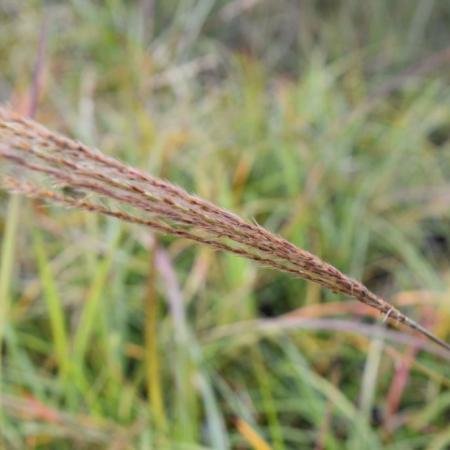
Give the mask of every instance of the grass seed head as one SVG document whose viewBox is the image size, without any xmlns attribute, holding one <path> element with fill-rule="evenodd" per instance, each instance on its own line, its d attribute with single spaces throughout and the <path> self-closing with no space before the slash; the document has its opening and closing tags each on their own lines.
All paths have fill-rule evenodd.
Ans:
<svg viewBox="0 0 450 450">
<path fill-rule="evenodd" d="M 15 114 L 4 108 L 0 108 L 0 157 L 14 167 L 14 177 L 3 174 L 2 185 L 8 190 L 69 207 L 87 210 L 129 222 L 147 226 L 158 232 L 192 240 L 222 250 L 230 252 L 272 268 L 316 283 L 334 292 L 350 296 L 378 310 L 386 320 L 401 323 L 425 336 L 450 351 L 450 346 L 372 292 L 360 282 L 350 278 L 328 263 L 272 233 L 255 223 L 251 223 L 164 180 L 152 176 L 80 143 L 53 132 L 34 121 Z"/>
</svg>

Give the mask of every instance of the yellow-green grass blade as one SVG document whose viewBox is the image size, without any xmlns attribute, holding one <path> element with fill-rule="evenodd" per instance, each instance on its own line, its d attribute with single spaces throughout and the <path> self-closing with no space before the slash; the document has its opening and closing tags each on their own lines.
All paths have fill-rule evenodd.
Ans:
<svg viewBox="0 0 450 450">
<path fill-rule="evenodd" d="M 38 270 L 42 285 L 44 301 L 47 307 L 56 361 L 58 369 L 62 379 L 66 381 L 70 374 L 71 360 L 71 353 L 68 340 L 66 323 L 65 319 L 63 302 L 59 294 L 55 278 L 54 277 L 50 262 L 46 253 L 45 244 L 40 231 L 35 229 L 32 234 L 34 251 Z"/>
</svg>

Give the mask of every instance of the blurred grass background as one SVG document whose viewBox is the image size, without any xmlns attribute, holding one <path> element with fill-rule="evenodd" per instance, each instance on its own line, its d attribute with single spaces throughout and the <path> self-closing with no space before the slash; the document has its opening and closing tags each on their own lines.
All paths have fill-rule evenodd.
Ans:
<svg viewBox="0 0 450 450">
<path fill-rule="evenodd" d="M 177 184 L 276 232 L 359 279 L 446 340 L 450 335 L 450 3 L 438 0 L 334 0 L 258 0 L 26 1 L 0 0 L 0 99 L 22 110 L 28 99 L 41 35 L 46 35 L 37 119 L 43 123 Z M 0 431 L 2 447 L 8 449 L 393 449 L 450 449 L 450 370 L 447 358 L 424 351 L 399 333 L 382 332 L 364 308 L 306 282 L 260 268 L 247 261 L 180 240 L 157 236 L 145 229 L 82 213 L 15 200 L 2 193 L 0 197 L 1 263 L 0 269 L 1 353 Z"/>
</svg>

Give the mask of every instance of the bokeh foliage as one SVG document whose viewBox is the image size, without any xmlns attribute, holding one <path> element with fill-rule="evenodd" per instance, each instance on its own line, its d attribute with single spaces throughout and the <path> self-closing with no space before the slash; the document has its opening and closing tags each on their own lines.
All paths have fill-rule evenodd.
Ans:
<svg viewBox="0 0 450 450">
<path fill-rule="evenodd" d="M 44 123 L 173 182 L 261 224 L 309 250 L 381 293 L 448 341 L 450 333 L 450 100 L 449 79 L 450 5 L 440 0 L 244 1 L 195 0 L 176 1 L 0 1 L 0 98 L 23 109 L 29 91 L 42 23 L 46 23 L 46 53 L 37 118 Z M 5 448 L 218 449 L 278 449 L 446 449 L 450 444 L 449 361 L 374 333 L 373 320 L 356 315 L 356 305 L 310 284 L 256 267 L 247 261 L 111 220 L 23 201 L 18 213 L 5 193 L 0 195 L 1 273 L 11 275 L 9 289 L 0 289 L 4 310 L 0 432 Z M 294 319 L 308 313 L 324 320 L 313 330 L 279 319 L 289 312 Z M 11 233 L 5 233 L 14 216 L 19 220 Z"/>
</svg>

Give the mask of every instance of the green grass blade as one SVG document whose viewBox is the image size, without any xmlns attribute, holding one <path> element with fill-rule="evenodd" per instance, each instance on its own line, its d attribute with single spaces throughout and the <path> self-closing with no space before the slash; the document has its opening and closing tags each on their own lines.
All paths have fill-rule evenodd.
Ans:
<svg viewBox="0 0 450 450">
<path fill-rule="evenodd" d="M 107 284 L 108 276 L 113 260 L 115 251 L 121 236 L 120 226 L 115 228 L 114 232 L 108 247 L 107 256 L 98 261 L 95 273 L 93 274 L 92 281 L 89 291 L 82 310 L 80 320 L 73 340 L 74 358 L 78 364 L 82 363 L 88 349 L 89 343 L 95 331 L 97 323 L 101 322 L 101 318 L 99 318 L 100 306 L 103 296 L 103 292 Z"/>
<path fill-rule="evenodd" d="M 43 289 L 44 299 L 46 303 L 49 315 L 50 325 L 53 339 L 55 355 L 59 371 L 63 379 L 66 379 L 70 372 L 71 358 L 71 353 L 69 347 L 66 327 L 64 313 L 64 308 L 62 300 L 59 295 L 54 276 L 45 249 L 45 245 L 40 232 L 37 230 L 33 230 L 33 246 L 39 273 Z"/>
</svg>

